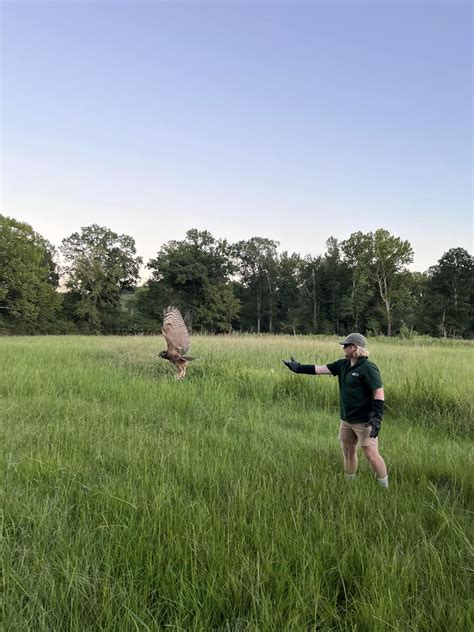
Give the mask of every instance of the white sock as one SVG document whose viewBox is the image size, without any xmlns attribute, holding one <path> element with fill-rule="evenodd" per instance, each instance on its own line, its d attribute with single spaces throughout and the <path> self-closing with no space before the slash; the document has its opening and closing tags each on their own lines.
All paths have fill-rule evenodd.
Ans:
<svg viewBox="0 0 474 632">
<path fill-rule="evenodd" d="M 386 477 L 382 478 L 377 478 L 377 480 L 378 484 L 382 487 L 387 488 L 389 487 L 388 478 L 388 474 Z"/>
<path fill-rule="evenodd" d="M 355 480 L 357 476 L 357 473 L 345 473 L 345 476 L 347 480 Z"/>
</svg>

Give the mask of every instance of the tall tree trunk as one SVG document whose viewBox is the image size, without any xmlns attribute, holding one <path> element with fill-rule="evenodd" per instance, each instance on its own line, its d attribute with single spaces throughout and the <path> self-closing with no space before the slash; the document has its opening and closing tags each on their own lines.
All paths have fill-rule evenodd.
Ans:
<svg viewBox="0 0 474 632">
<path fill-rule="evenodd" d="M 355 306 L 355 294 L 356 282 L 355 275 L 353 275 L 352 290 L 351 294 L 352 312 L 353 317 L 354 321 L 354 327 L 355 331 L 358 331 L 358 312 Z"/>
<path fill-rule="evenodd" d="M 273 295 L 272 291 L 269 271 L 268 270 L 266 271 L 269 293 L 269 332 L 272 333 L 273 327 Z"/>
<path fill-rule="evenodd" d="M 313 326 L 314 332 L 316 335 L 317 331 L 317 308 L 316 291 L 316 287 L 315 272 L 313 268 L 312 273 L 312 279 L 313 291 L 312 295 L 313 301 Z"/>
<path fill-rule="evenodd" d="M 383 302 L 385 306 L 386 319 L 387 329 L 387 336 L 392 336 L 392 306 L 390 303 L 388 289 L 387 281 L 386 277 L 378 277 L 377 279 L 379 287 L 379 292 Z"/>
<path fill-rule="evenodd" d="M 385 310 L 387 321 L 387 336 L 391 336 L 392 334 L 392 313 L 390 309 L 390 305 L 388 301 L 386 301 L 385 306 Z"/>
<path fill-rule="evenodd" d="M 260 334 L 261 324 L 261 302 L 262 304 L 261 290 L 259 286 L 257 288 L 257 296 L 256 294 L 257 302 L 257 333 Z"/>
</svg>

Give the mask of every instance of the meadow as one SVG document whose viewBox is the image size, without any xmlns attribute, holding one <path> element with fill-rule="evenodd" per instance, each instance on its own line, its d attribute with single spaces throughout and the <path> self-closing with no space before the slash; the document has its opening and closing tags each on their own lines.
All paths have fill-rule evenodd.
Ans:
<svg viewBox="0 0 474 632">
<path fill-rule="evenodd" d="M 472 427 L 474 345 L 470 342 L 384 339 L 370 341 L 371 356 L 383 373 L 387 405 L 379 444 L 390 471 L 390 490 L 379 488 L 362 456 L 357 481 L 345 481 L 338 442 L 338 391 L 336 378 L 291 374 L 280 361 L 292 354 L 301 362 L 322 364 L 342 356 L 335 337 L 237 336 L 217 337 L 193 336 L 192 354 L 200 357 L 189 366 L 184 382 L 175 381 L 172 366 L 156 356 L 164 348 L 163 337 L 13 337 L 0 339 L 0 406 L 3 470 L 3 630 L 13 631 L 224 631 L 228 632 L 305 631 L 469 631 L 474 628 L 471 581 L 473 520 Z"/>
</svg>

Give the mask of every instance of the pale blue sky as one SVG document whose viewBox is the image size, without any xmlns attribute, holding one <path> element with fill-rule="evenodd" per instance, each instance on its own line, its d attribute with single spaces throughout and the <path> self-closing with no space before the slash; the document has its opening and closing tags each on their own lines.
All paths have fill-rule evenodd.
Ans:
<svg viewBox="0 0 474 632">
<path fill-rule="evenodd" d="M 258 235 L 279 240 L 282 249 L 320 255 L 330 234 L 343 239 L 356 230 L 368 231 L 383 227 L 411 242 L 416 253 L 413 269 L 424 270 L 452 246 L 472 247 L 472 6 L 469 2 L 446 1 L 396 2 L 109 2 L 7 2 L 2 4 L 2 212 L 29 223 L 56 245 L 80 226 L 96 223 L 133 236 L 146 263 L 168 239 L 181 239 L 192 226 L 235 241 Z"/>
</svg>

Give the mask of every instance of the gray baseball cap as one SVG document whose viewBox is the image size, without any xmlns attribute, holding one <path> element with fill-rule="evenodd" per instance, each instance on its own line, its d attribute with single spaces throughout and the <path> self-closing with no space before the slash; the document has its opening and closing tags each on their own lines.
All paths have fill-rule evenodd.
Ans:
<svg viewBox="0 0 474 632">
<path fill-rule="evenodd" d="M 339 342 L 340 345 L 353 344 L 354 344 L 361 347 L 366 347 L 367 343 L 366 339 L 362 334 L 358 333 L 351 333 L 343 340 Z"/>
</svg>

